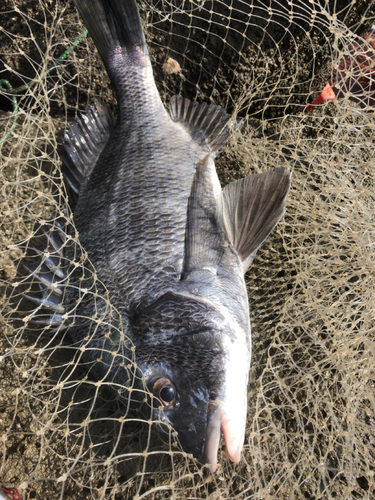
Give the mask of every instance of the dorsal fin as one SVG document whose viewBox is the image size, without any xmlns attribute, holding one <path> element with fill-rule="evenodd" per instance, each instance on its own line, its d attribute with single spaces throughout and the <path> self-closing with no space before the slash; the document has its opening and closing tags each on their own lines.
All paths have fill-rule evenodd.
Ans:
<svg viewBox="0 0 375 500">
<path fill-rule="evenodd" d="M 259 174 L 251 175 L 227 185 L 223 190 L 223 201 L 220 211 L 220 221 L 230 241 L 238 253 L 245 273 L 253 259 L 258 248 L 267 237 L 285 212 L 285 200 L 290 187 L 290 171 L 282 167 Z"/>
<path fill-rule="evenodd" d="M 63 302 L 65 284 L 67 280 L 68 261 L 64 254 L 67 243 L 65 231 L 66 229 L 57 219 L 53 225 L 45 224 L 39 228 L 28 246 L 27 255 L 21 262 L 22 274 L 18 275 L 19 281 L 14 287 L 14 299 L 19 300 L 18 293 L 23 299 L 17 314 L 29 316 L 29 323 L 43 325 L 57 328 L 63 323 L 62 315 L 66 312 Z"/>
<path fill-rule="evenodd" d="M 68 188 L 69 196 L 72 206 L 76 203 L 80 189 L 81 184 L 92 170 L 99 156 L 108 140 L 114 125 L 113 119 L 110 111 L 107 106 L 98 101 L 90 106 L 86 114 L 78 115 L 73 122 L 65 132 L 63 142 L 58 152 L 62 161 L 62 170 L 66 184 Z"/>
<path fill-rule="evenodd" d="M 170 105 L 170 111 L 173 121 L 181 123 L 189 132 L 194 140 L 201 146 L 206 148 L 207 152 L 211 152 L 215 155 L 220 149 L 230 138 L 234 131 L 238 129 L 242 122 L 233 123 L 231 117 L 229 117 L 224 109 L 217 105 L 204 103 L 199 103 L 176 95 L 171 98 Z"/>
</svg>

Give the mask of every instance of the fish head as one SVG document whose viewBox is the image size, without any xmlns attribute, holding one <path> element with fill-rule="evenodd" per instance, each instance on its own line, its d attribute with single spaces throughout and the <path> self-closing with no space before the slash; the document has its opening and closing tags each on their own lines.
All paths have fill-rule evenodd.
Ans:
<svg viewBox="0 0 375 500">
<path fill-rule="evenodd" d="M 178 437 L 182 447 L 187 453 L 193 454 L 198 460 L 202 460 L 207 426 L 207 414 L 210 398 L 209 384 L 201 378 L 196 378 L 180 369 L 163 364 L 155 364 L 146 371 L 146 384 L 153 397 L 153 408 L 154 418 L 162 422 L 161 430 L 167 430 L 171 427 L 178 433 Z"/>
<path fill-rule="evenodd" d="M 211 471 L 215 471 L 217 466 L 217 455 L 221 437 L 223 435 L 229 458 L 237 463 L 240 459 L 245 430 L 247 407 L 247 386 L 250 356 L 248 345 L 245 341 L 243 332 L 239 335 L 233 324 L 229 324 L 220 311 L 208 312 L 205 305 L 205 321 L 199 321 L 182 331 L 166 332 L 153 337 L 153 344 L 147 346 L 147 359 L 140 361 L 146 384 L 152 395 L 154 418 L 171 427 L 177 432 L 182 448 L 203 463 L 208 464 Z M 195 304 L 195 320 L 200 315 Z M 185 320 L 189 323 L 189 317 Z"/>
</svg>

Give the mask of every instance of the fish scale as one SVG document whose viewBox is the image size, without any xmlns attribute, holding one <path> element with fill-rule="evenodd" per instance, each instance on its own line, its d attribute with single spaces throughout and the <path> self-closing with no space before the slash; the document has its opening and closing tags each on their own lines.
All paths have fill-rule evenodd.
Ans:
<svg viewBox="0 0 375 500">
<path fill-rule="evenodd" d="M 160 285 L 170 286 L 180 278 L 183 262 L 186 219 L 186 207 L 190 188 L 194 174 L 193 163 L 187 164 L 185 169 L 181 169 L 175 153 L 166 145 L 163 157 L 155 158 L 146 154 L 138 156 L 135 163 L 132 156 L 124 150 L 127 166 L 126 178 L 122 168 L 111 194 L 107 231 L 109 264 L 111 271 L 118 280 L 130 302 L 143 300 L 147 302 L 160 293 Z M 139 190 L 146 194 L 140 198 L 137 194 Z M 186 150 L 186 144 L 181 144 L 180 151 Z"/>
<path fill-rule="evenodd" d="M 93 257 L 98 239 L 106 243 L 106 251 L 102 258 L 106 260 L 106 268 L 116 286 L 121 286 L 128 303 L 143 301 L 147 303 L 160 293 L 160 287 L 169 287 L 180 278 L 183 264 L 187 201 L 189 197 L 196 163 L 209 151 L 192 141 L 191 137 L 178 123 L 174 123 L 164 109 L 155 85 L 150 79 L 150 66 L 131 65 L 132 58 L 123 57 L 126 70 L 115 77 L 118 81 L 132 82 L 125 86 L 119 86 L 117 93 L 123 96 L 119 101 L 120 118 L 109 141 L 101 154 L 99 166 L 94 169 L 87 185 L 82 187 L 82 192 L 75 213 L 75 223 L 81 235 L 81 242 Z M 87 221 L 86 214 L 91 211 L 96 214 L 97 220 L 103 218 L 103 224 L 95 223 L 86 236 L 81 232 Z M 104 187 L 100 192 L 101 200 L 96 193 L 97 189 L 104 181 Z M 113 161 L 113 156 L 123 159 L 121 163 Z M 140 240 L 139 230 L 143 234 Z"/>
<path fill-rule="evenodd" d="M 214 159 L 240 124 L 231 120 L 219 106 L 191 101 L 180 96 L 172 96 L 167 114 L 157 91 L 135 0 L 74 0 L 98 49 L 116 91 L 118 103 L 118 120 L 115 124 L 107 107 L 99 102 L 91 105 L 86 115 L 78 116 L 66 132 L 60 153 L 75 226 L 67 230 L 74 238 L 54 237 L 55 229 L 44 233 L 44 248 L 53 250 L 54 260 L 45 262 L 35 243 L 33 258 L 23 266 L 36 286 L 22 295 L 40 309 L 39 323 L 61 328 L 66 327 L 77 355 L 92 377 L 106 382 L 126 408 L 141 409 L 146 395 L 158 401 L 146 407 L 152 408 L 152 418 L 176 429 L 181 446 L 215 471 L 221 433 L 230 459 L 239 462 L 244 439 L 247 407 L 247 385 L 251 353 L 251 334 L 248 301 L 244 276 L 258 249 L 285 211 L 285 201 L 290 185 L 290 172 L 283 167 L 235 181 L 222 190 L 215 170 Z M 78 231 L 81 246 L 75 247 L 75 227 Z M 50 295 L 55 288 L 61 296 Z"/>
</svg>

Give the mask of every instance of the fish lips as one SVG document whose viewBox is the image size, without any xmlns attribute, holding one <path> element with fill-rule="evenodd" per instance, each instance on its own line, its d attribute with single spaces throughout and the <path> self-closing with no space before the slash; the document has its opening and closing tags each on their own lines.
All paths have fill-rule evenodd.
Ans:
<svg viewBox="0 0 375 500">
<path fill-rule="evenodd" d="M 242 415 L 230 415 L 230 412 L 226 411 L 225 404 L 219 400 L 212 400 L 209 404 L 207 423 L 206 437 L 204 445 L 203 455 L 201 461 L 208 466 L 211 472 L 215 472 L 217 467 L 217 457 L 221 436 L 223 435 L 227 453 L 231 461 L 235 462 L 239 462 L 241 458 L 241 453 L 243 445 L 245 428 Z"/>
<path fill-rule="evenodd" d="M 215 472 L 217 468 L 217 458 L 221 437 L 223 435 L 227 453 L 231 461 L 236 462 L 240 461 L 244 438 L 244 433 L 245 429 L 242 420 L 242 416 L 235 417 L 226 411 L 225 404 L 219 400 L 211 400 L 207 397 L 198 401 L 196 400 L 194 405 L 189 404 L 184 410 L 184 406 L 180 407 L 178 414 L 173 416 L 168 414 L 168 410 L 164 412 L 166 416 L 178 433 L 179 440 L 183 449 L 208 467 L 211 472 Z M 194 418 L 189 418 L 192 406 L 195 408 Z"/>
</svg>

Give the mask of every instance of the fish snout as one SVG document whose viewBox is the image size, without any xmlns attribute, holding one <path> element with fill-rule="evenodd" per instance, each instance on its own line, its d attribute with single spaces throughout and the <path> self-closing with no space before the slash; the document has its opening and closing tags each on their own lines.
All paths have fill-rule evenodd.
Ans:
<svg viewBox="0 0 375 500">
<path fill-rule="evenodd" d="M 224 403 L 218 400 L 214 401 L 210 401 L 206 437 L 202 459 L 202 463 L 207 464 L 211 472 L 215 472 L 217 467 L 217 457 L 221 436 L 223 435 L 227 453 L 231 461 L 238 463 L 241 458 L 241 452 L 243 447 L 245 426 L 246 414 L 244 420 L 242 413 L 227 412 Z"/>
</svg>

